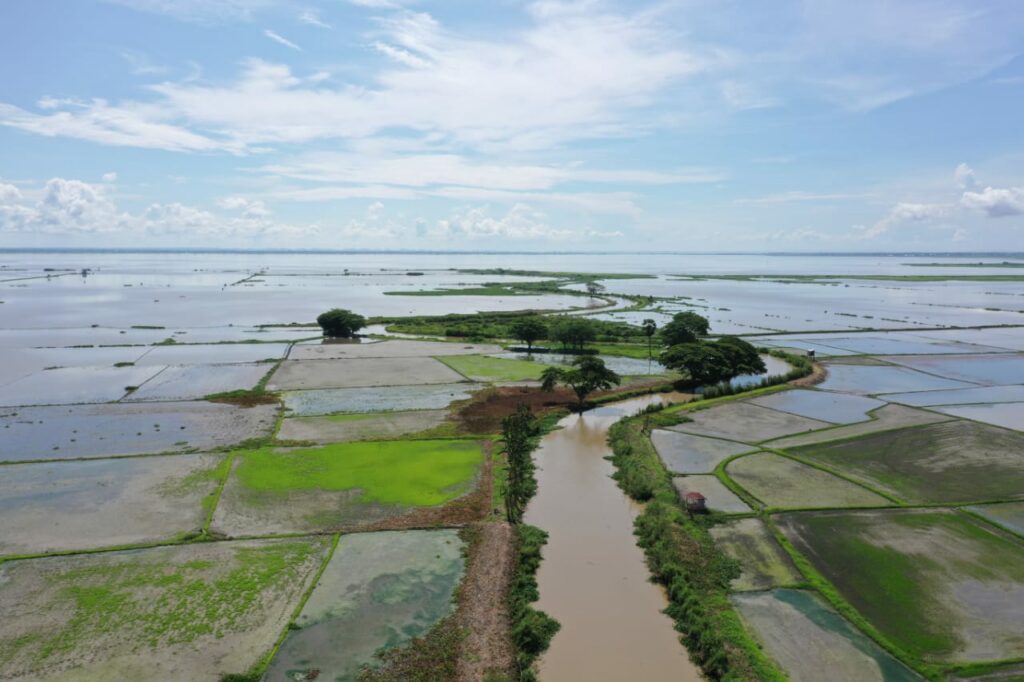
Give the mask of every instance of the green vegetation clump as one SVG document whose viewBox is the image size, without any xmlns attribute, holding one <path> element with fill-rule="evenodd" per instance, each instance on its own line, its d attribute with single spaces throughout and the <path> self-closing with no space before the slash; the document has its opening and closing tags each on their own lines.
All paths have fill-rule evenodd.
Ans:
<svg viewBox="0 0 1024 682">
<path fill-rule="evenodd" d="M 252 492 L 283 494 L 297 490 L 360 490 L 359 502 L 414 506 L 436 506 L 452 500 L 464 493 L 474 478 L 483 457 L 479 442 L 468 440 L 401 440 L 338 443 L 320 447 L 278 451 L 268 447 L 236 453 L 238 464 L 235 471 L 240 483 Z"/>
<path fill-rule="evenodd" d="M 672 617 L 691 656 L 709 679 L 757 682 L 782 682 L 786 677 L 746 631 L 728 596 L 729 583 L 740 574 L 738 563 L 718 549 L 708 531 L 703 517 L 688 518 L 681 509 L 677 495 L 643 427 L 644 414 L 614 424 L 609 433 L 618 483 L 629 496 L 648 501 L 635 523 L 635 532 L 654 579 L 665 587 L 670 603 L 665 613 Z"/>
<path fill-rule="evenodd" d="M 578 398 L 578 409 L 581 413 L 584 409 L 587 396 L 598 390 L 606 390 L 621 383 L 621 376 L 606 367 L 604 361 L 594 356 L 584 355 L 574 360 L 572 369 L 565 369 L 558 367 L 549 367 L 542 372 L 542 389 L 546 391 L 552 391 L 557 384 L 561 383 L 571 388 Z"/>
<path fill-rule="evenodd" d="M 774 357 L 784 360 L 794 368 L 784 374 L 764 377 L 759 382 L 742 385 L 736 385 L 729 382 L 724 382 L 705 387 L 702 392 L 696 399 L 702 399 L 706 400 L 734 395 L 766 388 L 787 383 L 810 375 L 813 371 L 813 362 L 804 356 L 795 355 L 774 349 L 768 350 L 760 348 L 760 352 L 766 352 Z"/>
<path fill-rule="evenodd" d="M 273 542 L 260 546 L 239 547 L 215 561 L 207 558 L 174 561 L 178 548 L 148 550 L 146 554 L 113 554 L 63 571 L 46 573 L 48 588 L 41 598 L 39 610 L 49 613 L 69 613 L 57 628 L 32 634 L 31 639 L 21 645 L 31 647 L 33 660 L 42 661 L 88 648 L 106 636 L 128 638 L 142 647 L 156 648 L 193 642 L 203 636 L 219 637 L 251 628 L 263 605 L 266 592 L 295 584 L 320 543 L 298 542 Z M 18 644 L 0 640 L 0 652 Z"/>
<path fill-rule="evenodd" d="M 521 360 L 505 358 L 499 358 L 477 355 L 451 355 L 438 357 L 439 360 L 457 372 L 473 380 L 494 382 L 499 381 L 537 380 L 548 365 L 530 360 Z"/>
<path fill-rule="evenodd" d="M 536 660 L 547 648 L 560 627 L 559 623 L 547 614 L 533 607 L 533 603 L 540 599 L 536 575 L 542 558 L 541 551 L 547 540 L 547 533 L 540 529 L 529 525 L 517 525 L 517 548 L 516 559 L 509 597 L 512 641 L 516 649 L 516 665 L 520 682 L 534 682 L 537 678 L 533 665 Z"/>
<path fill-rule="evenodd" d="M 503 447 L 506 458 L 506 478 L 504 483 L 503 494 L 506 518 L 509 523 L 520 524 L 527 502 L 536 494 L 537 484 L 534 474 L 535 468 L 532 458 L 532 451 L 536 446 L 536 439 L 540 432 L 540 426 L 535 416 L 527 406 L 520 404 L 514 413 L 504 418 L 502 422 L 502 437 Z"/>
<path fill-rule="evenodd" d="M 365 318 L 348 310 L 336 308 L 319 315 L 316 323 L 322 328 L 325 337 L 334 338 L 350 338 L 360 329 L 367 325 Z"/>
<path fill-rule="evenodd" d="M 374 318 L 369 322 L 385 324 L 388 330 L 392 332 L 437 336 L 474 340 L 502 340 L 519 338 L 512 328 L 525 318 L 537 318 L 537 311 L 517 311 L 513 312 L 484 312 L 469 314 L 454 314 L 435 316 L 389 317 Z M 617 342 L 630 341 L 647 343 L 642 328 L 625 323 L 586 318 L 575 318 L 583 321 L 585 326 L 594 332 L 591 341 L 604 342 Z M 562 338 L 554 338 L 551 331 L 563 320 L 574 316 L 552 315 L 544 318 L 548 325 L 548 339 L 562 344 Z M 566 341 L 566 347 L 571 347 L 574 341 Z"/>
</svg>

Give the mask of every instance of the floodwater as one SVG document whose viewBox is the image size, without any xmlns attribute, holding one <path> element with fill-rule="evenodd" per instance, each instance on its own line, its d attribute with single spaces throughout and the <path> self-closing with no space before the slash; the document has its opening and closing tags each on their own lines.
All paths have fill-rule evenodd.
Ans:
<svg viewBox="0 0 1024 682">
<path fill-rule="evenodd" d="M 650 582 L 642 551 L 635 543 L 632 523 L 642 508 L 624 495 L 611 477 L 614 467 L 605 457 L 611 454 L 606 444 L 607 430 L 616 420 L 662 398 L 658 396 L 645 396 L 563 419 L 559 429 L 545 436 L 536 452 L 538 492 L 528 507 L 525 521 L 550 533 L 538 574 L 540 598 L 537 606 L 561 622 L 561 629 L 540 662 L 540 679 L 555 682 L 585 679 L 589 681 L 637 679 L 647 682 L 700 680 L 700 672 L 689 660 L 669 617 L 660 612 L 668 605 L 662 590 Z"/>
</svg>

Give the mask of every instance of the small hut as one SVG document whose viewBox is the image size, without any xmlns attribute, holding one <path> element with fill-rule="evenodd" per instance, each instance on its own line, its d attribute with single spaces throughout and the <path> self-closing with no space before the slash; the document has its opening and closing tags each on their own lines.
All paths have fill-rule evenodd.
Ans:
<svg viewBox="0 0 1024 682">
<path fill-rule="evenodd" d="M 688 512 L 693 513 L 703 513 L 707 511 L 706 506 L 706 500 L 705 496 L 698 492 L 694 491 L 685 494 L 684 499 L 685 506 Z"/>
</svg>

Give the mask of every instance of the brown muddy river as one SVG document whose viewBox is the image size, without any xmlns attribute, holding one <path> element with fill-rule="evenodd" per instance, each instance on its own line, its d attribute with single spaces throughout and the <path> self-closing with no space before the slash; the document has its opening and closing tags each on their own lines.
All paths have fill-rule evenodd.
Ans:
<svg viewBox="0 0 1024 682">
<path fill-rule="evenodd" d="M 547 435 L 536 452 L 538 491 L 527 510 L 525 521 L 550 533 L 538 574 L 540 594 L 539 607 L 558 620 L 562 626 L 540 663 L 540 678 L 546 682 L 616 680 L 674 681 L 679 682 L 703 679 L 677 638 L 671 620 L 661 612 L 668 604 L 660 588 L 649 581 L 649 572 L 633 535 L 633 522 L 641 508 L 621 492 L 612 478 L 613 465 L 604 458 L 611 454 L 606 442 L 607 430 L 615 421 L 649 403 L 661 400 L 660 396 L 644 396 L 562 419 L 561 428 Z"/>
</svg>

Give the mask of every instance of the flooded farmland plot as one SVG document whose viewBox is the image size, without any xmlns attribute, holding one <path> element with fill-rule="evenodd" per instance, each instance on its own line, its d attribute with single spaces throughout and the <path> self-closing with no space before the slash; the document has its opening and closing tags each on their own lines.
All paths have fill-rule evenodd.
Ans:
<svg viewBox="0 0 1024 682">
<path fill-rule="evenodd" d="M 758 453 L 733 460 L 726 467 L 728 475 L 742 487 L 768 507 L 779 508 L 791 508 L 881 506 L 890 504 L 889 500 L 860 486 L 821 470 L 773 453 Z"/>
<path fill-rule="evenodd" d="M 934 408 L 942 413 L 984 423 L 1020 431 L 1024 429 L 1024 402 L 1008 402 L 1004 403 L 942 406 Z"/>
<path fill-rule="evenodd" d="M 802 578 L 790 559 L 767 529 L 763 521 L 755 518 L 741 518 L 712 526 L 709 532 L 724 552 L 741 563 L 741 574 L 731 582 L 732 589 L 737 591 L 760 590 L 798 583 Z"/>
<path fill-rule="evenodd" d="M 673 473 L 711 473 L 718 464 L 733 455 L 752 450 L 752 446 L 742 443 L 715 438 L 709 438 L 659 428 L 651 433 L 651 439 L 666 468 Z"/>
<path fill-rule="evenodd" d="M 13 382 L 0 387 L 0 407 L 38 405 L 54 405 L 113 402 L 118 400 L 163 370 L 163 366 L 144 367 L 58 367 L 35 372 Z"/>
<path fill-rule="evenodd" d="M 819 388 L 833 391 L 866 395 L 966 388 L 970 388 L 979 384 L 932 375 L 903 367 L 883 366 L 866 366 L 835 364 L 827 364 L 828 376 Z"/>
<path fill-rule="evenodd" d="M 452 610 L 455 590 L 463 574 L 462 542 L 454 530 L 369 533 L 342 536 L 331 559 L 289 633 L 278 650 L 264 678 L 269 682 L 310 679 L 309 674 L 315 670 L 326 679 L 348 682 L 358 681 L 361 668 L 379 663 L 375 656 L 382 649 L 399 646 L 423 634 Z"/>
<path fill-rule="evenodd" d="M 668 428 L 675 431 L 748 443 L 755 443 L 786 435 L 830 427 L 829 423 L 779 411 L 744 402 L 737 402 L 693 411 L 688 414 L 692 421 Z"/>
<path fill-rule="evenodd" d="M 0 431 L 4 443 L 0 450 L 0 461 L 19 461 L 164 453 L 177 451 L 206 450 L 232 445 L 248 439 L 267 436 L 275 425 L 276 405 L 262 405 L 246 408 L 203 402 L 152 403 L 58 406 L 7 408 L 0 410 Z"/>
<path fill-rule="evenodd" d="M 399 437 L 427 430 L 444 423 L 448 415 L 447 410 L 416 410 L 402 412 L 349 414 L 315 417 L 293 417 L 282 420 L 278 435 L 280 440 L 310 441 L 320 443 L 341 442 L 357 440 L 374 440 Z"/>
<path fill-rule="evenodd" d="M 175 401 L 200 399 L 207 395 L 238 390 L 247 390 L 253 388 L 274 366 L 266 364 L 226 364 L 222 365 L 199 365 L 167 367 L 124 398 L 125 402 L 152 401 Z"/>
<path fill-rule="evenodd" d="M 1024 623 L 1024 559 L 1020 538 L 980 524 L 964 514 L 945 511 L 887 511 L 883 512 L 807 512 L 783 516 L 780 523 L 787 536 L 839 590 L 847 600 L 877 628 L 907 651 L 934 662 L 998 661 L 1018 653 Z M 895 600 L 901 608 L 891 608 Z"/>
<path fill-rule="evenodd" d="M 830 393 L 797 389 L 753 399 L 750 403 L 800 416 L 828 422 L 834 424 L 846 424 L 870 420 L 869 412 L 885 405 L 884 401 L 855 395 Z"/>
<path fill-rule="evenodd" d="M 467 399 L 475 392 L 484 388 L 485 384 L 464 382 L 463 383 L 407 386 L 391 386 L 375 388 L 305 390 L 284 393 L 284 406 L 291 416 L 312 416 L 342 413 L 366 413 L 388 411 L 421 410 L 444 408 L 454 402 Z"/>
<path fill-rule="evenodd" d="M 150 678 L 217 682 L 223 675 L 243 673 L 267 654 L 288 622 L 296 602 L 310 584 L 330 545 L 330 538 L 293 538 L 282 540 L 204 543 L 118 552 L 12 561 L 0 565 L 0 609 L 6 615 L 0 637 L 0 677 L 6 680 L 53 679 L 64 680 L 139 679 Z"/>
<path fill-rule="evenodd" d="M 462 376 L 438 360 L 428 357 L 419 358 L 402 357 L 398 358 L 378 358 L 323 360 L 289 360 L 282 363 L 269 382 L 268 388 L 287 391 L 330 388 L 351 388 L 397 386 L 421 384 L 448 384 L 462 380 Z"/>
<path fill-rule="evenodd" d="M 186 533 L 200 531 L 206 515 L 205 500 L 216 490 L 225 472 L 219 466 L 224 456 L 206 455 L 167 456 L 6 465 L 0 472 L 0 556 L 86 549 L 168 540 Z"/>
<path fill-rule="evenodd" d="M 822 672 L 828 670 L 828 679 L 838 682 L 914 682 L 923 679 L 883 650 L 811 592 L 784 589 L 734 595 L 733 599 L 744 619 L 752 628 L 760 641 L 794 682 L 814 682 L 821 679 Z"/>
</svg>

